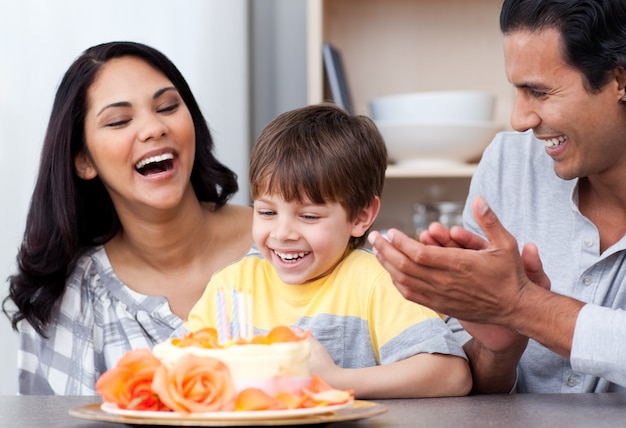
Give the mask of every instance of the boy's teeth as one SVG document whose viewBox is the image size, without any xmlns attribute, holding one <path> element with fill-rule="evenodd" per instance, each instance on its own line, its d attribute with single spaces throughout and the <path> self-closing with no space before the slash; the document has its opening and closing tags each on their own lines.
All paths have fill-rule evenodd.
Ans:
<svg viewBox="0 0 626 428">
<path fill-rule="evenodd" d="M 282 259 L 286 261 L 289 261 L 297 259 L 305 256 L 306 254 L 305 252 L 293 253 L 281 253 L 276 251 L 276 254 Z"/>
<path fill-rule="evenodd" d="M 554 148 L 556 147 L 567 140 L 567 137 L 563 136 L 560 136 L 556 138 L 547 139 L 543 140 L 546 148 Z"/>
<path fill-rule="evenodd" d="M 164 153 L 164 154 L 147 158 L 140 161 L 136 164 L 136 169 L 140 169 L 151 163 L 156 163 L 164 161 L 173 159 L 174 157 L 172 153 Z"/>
</svg>

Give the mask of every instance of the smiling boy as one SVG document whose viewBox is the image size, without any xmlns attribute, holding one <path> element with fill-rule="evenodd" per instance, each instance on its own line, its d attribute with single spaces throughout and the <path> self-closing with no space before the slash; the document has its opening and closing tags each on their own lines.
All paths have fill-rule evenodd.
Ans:
<svg viewBox="0 0 626 428">
<path fill-rule="evenodd" d="M 405 300 L 395 288 L 389 275 L 370 252 L 362 248 L 368 231 L 379 211 L 387 161 L 385 144 L 374 123 L 367 117 L 350 115 L 336 106 L 321 104 L 293 110 L 277 117 L 263 130 L 251 154 L 250 185 L 254 205 L 253 236 L 261 255 L 250 255 L 213 276 L 203 296 L 192 310 L 185 327 L 192 331 L 207 327 L 217 327 L 216 294 L 218 290 L 251 290 L 254 301 L 254 332 L 264 332 L 279 324 L 312 331 L 311 370 L 337 389 L 353 389 L 358 398 L 389 398 L 466 395 L 471 387 L 471 377 L 464 353 L 439 315 L 430 309 Z"/>
</svg>

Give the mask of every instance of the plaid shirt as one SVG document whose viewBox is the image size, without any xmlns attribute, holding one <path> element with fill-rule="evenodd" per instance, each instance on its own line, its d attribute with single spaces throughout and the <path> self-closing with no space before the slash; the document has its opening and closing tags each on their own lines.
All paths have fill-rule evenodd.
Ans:
<svg viewBox="0 0 626 428">
<path fill-rule="evenodd" d="M 24 320 L 19 326 L 19 345 L 18 358 L 19 394 L 96 395 L 95 383 L 102 373 L 115 365 L 121 356 L 131 349 L 152 348 L 154 344 L 166 340 L 183 322 L 179 317 L 171 312 L 166 298 L 139 294 L 124 285 L 114 273 L 103 247 L 99 246 L 92 249 L 80 258 L 74 270 L 68 279 L 64 295 L 55 305 L 50 323 L 46 331 L 47 338 L 42 337 Z"/>
</svg>

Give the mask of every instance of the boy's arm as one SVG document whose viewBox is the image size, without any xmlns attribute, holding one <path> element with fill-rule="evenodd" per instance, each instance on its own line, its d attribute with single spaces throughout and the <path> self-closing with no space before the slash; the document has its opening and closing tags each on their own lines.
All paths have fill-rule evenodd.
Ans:
<svg viewBox="0 0 626 428">
<path fill-rule="evenodd" d="M 394 363 L 364 368 L 348 369 L 339 369 L 328 384 L 339 389 L 353 389 L 356 398 L 382 399 L 456 396 L 466 395 L 471 391 L 472 381 L 470 372 L 467 362 L 459 357 L 447 355 L 422 353 Z"/>
<path fill-rule="evenodd" d="M 356 398 L 365 399 L 410 398 L 426 397 L 459 396 L 466 395 L 470 392 L 472 385 L 472 378 L 467 361 L 460 357 L 450 355 L 421 353 L 400 361 L 388 364 L 362 368 L 341 368 L 335 365 L 323 346 L 310 336 L 311 350 L 311 370 L 334 388 L 344 390 L 353 389 Z"/>
</svg>

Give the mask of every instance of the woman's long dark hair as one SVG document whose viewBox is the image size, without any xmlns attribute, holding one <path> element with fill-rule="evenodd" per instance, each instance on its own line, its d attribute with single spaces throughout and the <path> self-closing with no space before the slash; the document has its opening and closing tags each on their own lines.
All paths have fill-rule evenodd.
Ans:
<svg viewBox="0 0 626 428">
<path fill-rule="evenodd" d="M 519 30 L 541 30 L 547 28 L 555 28 L 560 32 L 563 44 L 563 58 L 572 66 L 577 69 L 585 76 L 588 90 L 593 93 L 598 91 L 608 82 L 615 67 L 626 67 L 626 0 L 504 0 L 500 17 L 500 27 L 503 34 Z"/>
<path fill-rule="evenodd" d="M 10 318 L 13 329 L 17 329 L 18 323 L 26 319 L 43 337 L 55 303 L 63 295 L 66 280 L 77 260 L 86 248 L 105 243 L 120 230 L 121 224 L 108 193 L 99 178 L 86 181 L 79 178 L 74 170 L 74 158 L 85 146 L 84 121 L 87 109 L 88 91 L 104 64 L 114 58 L 129 56 L 140 58 L 165 75 L 178 90 L 192 117 L 196 139 L 196 153 L 191 178 L 194 191 L 200 201 L 214 202 L 217 208 L 223 206 L 238 189 L 236 174 L 218 161 L 213 154 L 213 142 L 208 126 L 186 81 L 174 64 L 160 52 L 148 46 L 133 42 L 111 42 L 91 47 L 75 60 L 65 74 L 57 91 L 44 141 L 37 180 L 32 197 L 23 240 L 17 256 L 18 272 L 9 278 L 10 283 L 9 294 L 3 301 L 3 311 Z M 8 306 L 12 301 L 17 309 Z"/>
</svg>

